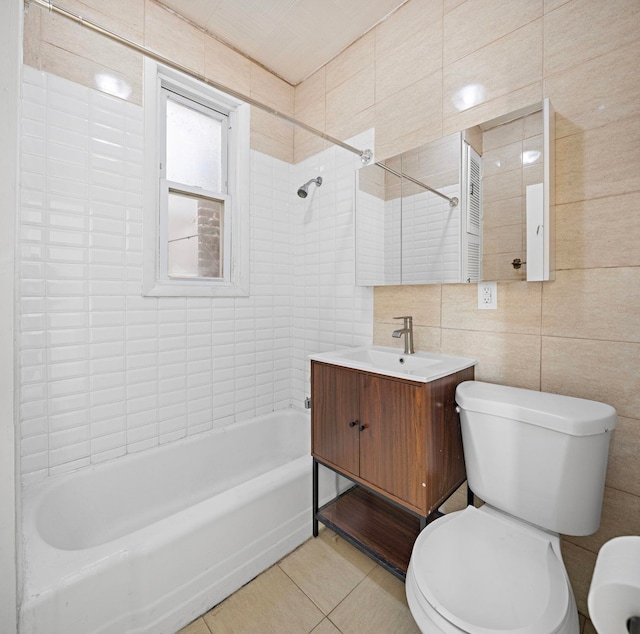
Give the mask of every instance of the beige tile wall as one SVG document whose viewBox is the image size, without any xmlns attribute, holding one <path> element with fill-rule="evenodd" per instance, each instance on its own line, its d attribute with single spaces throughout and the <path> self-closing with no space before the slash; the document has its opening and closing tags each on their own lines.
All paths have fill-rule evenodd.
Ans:
<svg viewBox="0 0 640 634">
<path fill-rule="evenodd" d="M 305 83 L 296 88 L 296 115 L 305 117 L 298 100 L 323 102 L 339 92 L 340 114 L 324 120 L 325 131 L 344 137 L 375 125 L 377 158 L 395 155 L 419 144 L 549 97 L 556 110 L 557 280 L 546 283 L 507 282 L 498 285 L 498 309 L 478 311 L 476 285 L 381 287 L 375 290 L 374 343 L 399 346 L 391 336 L 395 314 L 413 314 L 417 348 L 476 356 L 478 379 L 602 400 L 615 406 L 621 419 L 612 439 L 601 530 L 593 536 L 565 540 L 565 556 L 581 612 L 587 614 L 586 598 L 597 551 L 603 542 L 616 535 L 640 533 L 640 79 L 637 63 L 639 52 L 640 4 L 635 0 L 412 0 L 317 74 L 312 91 Z M 456 92 L 469 82 L 483 86 L 484 99 L 474 107 L 458 112 L 455 106 Z M 296 158 L 304 155 L 304 148 L 296 146 Z"/>
<path fill-rule="evenodd" d="M 187 68 L 240 93 L 252 97 L 281 112 L 292 116 L 294 109 L 294 87 L 215 39 L 152 0 L 114 0 L 107 5 L 99 0 L 64 0 L 64 8 L 177 62 Z M 142 82 L 143 60 L 141 55 L 62 17 L 32 5 L 25 15 L 24 34 L 24 63 L 96 89 L 96 74 L 108 73 L 127 83 L 132 88 L 128 100 L 137 104 L 142 104 L 143 91 Z M 289 162 L 293 160 L 293 126 L 255 107 L 252 111 L 251 132 L 252 148 Z"/>
</svg>

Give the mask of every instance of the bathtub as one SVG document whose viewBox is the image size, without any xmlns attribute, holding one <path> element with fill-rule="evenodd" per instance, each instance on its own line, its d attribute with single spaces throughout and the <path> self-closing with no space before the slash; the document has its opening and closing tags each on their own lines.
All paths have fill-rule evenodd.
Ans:
<svg viewBox="0 0 640 634">
<path fill-rule="evenodd" d="M 21 634 L 109 634 L 174 632 L 212 607 L 311 536 L 311 480 L 310 427 L 308 414 L 290 409 L 189 438 L 185 440 L 58 477 L 25 490 L 23 498 L 23 592 L 20 612 Z"/>
</svg>

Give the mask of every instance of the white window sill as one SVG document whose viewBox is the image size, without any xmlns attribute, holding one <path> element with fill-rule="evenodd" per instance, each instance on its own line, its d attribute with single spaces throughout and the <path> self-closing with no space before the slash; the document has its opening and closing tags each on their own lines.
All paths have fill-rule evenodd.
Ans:
<svg viewBox="0 0 640 634">
<path fill-rule="evenodd" d="M 199 282 L 191 282 L 183 280 L 172 282 L 158 282 L 151 287 L 143 289 L 143 295 L 153 297 L 179 297 L 183 296 L 202 297 L 236 297 L 249 296 L 249 288 L 242 287 L 232 283 L 227 283 L 223 282 L 219 283 L 205 281 Z"/>
</svg>

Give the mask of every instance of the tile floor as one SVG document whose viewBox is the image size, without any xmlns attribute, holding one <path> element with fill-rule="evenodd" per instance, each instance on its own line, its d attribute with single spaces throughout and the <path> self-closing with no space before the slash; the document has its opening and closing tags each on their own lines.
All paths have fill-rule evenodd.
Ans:
<svg viewBox="0 0 640 634">
<path fill-rule="evenodd" d="M 404 584 L 329 529 L 321 526 L 318 539 L 312 538 L 211 610 L 181 630 L 179 634 L 420 634 L 407 606 Z M 580 615 L 580 631 L 584 634 L 597 634 L 593 624 Z"/>
<path fill-rule="evenodd" d="M 392 575 L 330 530 L 322 527 L 318 539 L 311 539 L 208 612 L 181 630 L 179 634 L 387 634 L 420 634 L 406 603 L 404 584 Z"/>
</svg>

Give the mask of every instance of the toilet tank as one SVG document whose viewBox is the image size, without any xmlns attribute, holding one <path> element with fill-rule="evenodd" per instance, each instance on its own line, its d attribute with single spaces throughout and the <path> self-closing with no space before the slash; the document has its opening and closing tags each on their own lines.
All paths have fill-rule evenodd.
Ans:
<svg viewBox="0 0 640 634">
<path fill-rule="evenodd" d="M 465 460 L 469 486 L 476 495 L 490 505 L 548 530 L 569 535 L 590 535 L 599 528 L 610 434 L 617 421 L 616 409 L 603 403 L 572 397 L 468 380 L 457 387 L 456 400 L 459 407 Z"/>
</svg>

